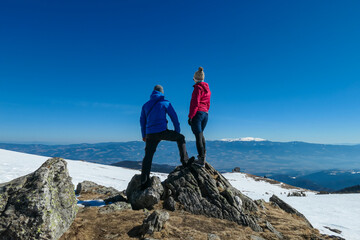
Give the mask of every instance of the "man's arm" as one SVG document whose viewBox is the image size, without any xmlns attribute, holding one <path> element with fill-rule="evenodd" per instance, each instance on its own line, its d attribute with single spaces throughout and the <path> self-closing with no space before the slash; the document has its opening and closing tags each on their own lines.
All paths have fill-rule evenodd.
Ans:
<svg viewBox="0 0 360 240">
<path fill-rule="evenodd" d="M 141 131 L 143 140 L 146 136 L 146 116 L 144 108 L 144 105 L 142 108 L 140 119 Z"/>
<path fill-rule="evenodd" d="M 167 108 L 167 112 L 170 117 L 171 120 L 174 126 L 176 132 L 180 133 L 180 124 L 178 118 L 178 117 L 174 109 L 171 104 L 172 103 L 169 103 Z"/>
</svg>

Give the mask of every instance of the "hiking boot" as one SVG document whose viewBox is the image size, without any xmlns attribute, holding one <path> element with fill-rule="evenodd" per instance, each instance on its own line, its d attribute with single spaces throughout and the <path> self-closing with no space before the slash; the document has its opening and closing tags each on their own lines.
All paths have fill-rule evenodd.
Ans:
<svg viewBox="0 0 360 240">
<path fill-rule="evenodd" d="M 186 167 L 190 165 L 194 162 L 195 158 L 193 155 L 192 157 L 187 160 L 182 160 L 181 162 L 183 167 Z"/>
<path fill-rule="evenodd" d="M 198 156 L 198 158 L 194 160 L 194 162 L 193 163 L 198 166 L 201 167 L 205 167 L 205 157 L 202 157 Z"/>
</svg>

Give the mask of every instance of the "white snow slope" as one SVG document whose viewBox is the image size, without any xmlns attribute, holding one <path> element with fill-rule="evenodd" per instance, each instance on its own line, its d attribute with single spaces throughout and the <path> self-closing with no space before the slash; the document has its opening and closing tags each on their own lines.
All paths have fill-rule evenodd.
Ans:
<svg viewBox="0 0 360 240">
<path fill-rule="evenodd" d="M 230 181 L 230 183 L 252 199 L 263 199 L 268 201 L 272 194 L 275 194 L 305 215 L 315 228 L 319 229 L 322 233 L 340 236 L 346 239 L 353 240 L 360 240 L 360 194 L 346 194 L 316 195 L 312 192 L 307 192 L 307 197 L 287 197 L 287 193 L 296 190 L 290 190 L 282 188 L 278 185 L 271 184 L 263 181 L 256 181 L 242 173 L 227 173 L 223 175 Z M 119 190 L 124 190 L 134 174 L 140 173 L 139 171 L 123 168 L 91 163 L 82 161 L 66 160 L 68 164 L 69 172 L 73 180 L 75 187 L 80 181 L 89 180 L 105 186 L 111 186 Z M 30 173 L 36 170 L 48 157 L 26 154 L 0 149 L 0 183 L 4 183 L 16 178 Z M 342 230 L 341 234 L 334 233 L 323 227 L 325 226 Z M 151 174 L 159 176 L 161 180 L 166 179 L 167 174 L 155 173 Z"/>
<path fill-rule="evenodd" d="M 93 163 L 83 161 L 67 160 L 69 173 L 72 178 L 72 181 L 75 186 L 80 182 L 87 180 L 95 182 L 101 185 L 114 187 L 119 190 L 125 190 L 131 179 L 135 174 L 140 174 L 141 171 Z M 0 183 L 7 182 L 16 178 L 33 172 L 41 166 L 50 157 L 46 157 L 28 154 L 5 150 L 0 149 Z M 167 174 L 158 173 L 154 173 L 154 175 L 159 176 L 162 181 L 166 179 Z"/>
</svg>

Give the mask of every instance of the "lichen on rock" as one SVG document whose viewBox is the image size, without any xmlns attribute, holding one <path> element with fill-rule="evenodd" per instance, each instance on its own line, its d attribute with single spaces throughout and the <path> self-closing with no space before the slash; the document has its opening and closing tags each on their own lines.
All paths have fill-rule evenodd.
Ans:
<svg viewBox="0 0 360 240">
<path fill-rule="evenodd" d="M 25 176 L 16 179 L 7 183 L 0 184 L 0 196 L 1 200 L 0 207 L 0 239 L 12 240 L 13 239 L 58 239 L 66 231 L 73 221 L 78 209 L 73 185 L 67 169 L 67 164 L 62 158 L 51 158 L 44 163 L 41 167 L 34 172 Z"/>
</svg>

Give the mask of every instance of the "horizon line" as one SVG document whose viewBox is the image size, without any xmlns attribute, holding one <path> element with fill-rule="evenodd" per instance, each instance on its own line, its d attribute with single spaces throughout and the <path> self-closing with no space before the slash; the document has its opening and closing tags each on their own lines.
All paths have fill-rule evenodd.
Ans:
<svg viewBox="0 0 360 240">
<path fill-rule="evenodd" d="M 107 141 L 91 142 L 93 141 L 85 142 L 66 142 L 58 141 L 60 142 L 42 141 L 1 141 L 0 139 L 0 144 L 5 144 L 26 145 L 50 145 L 48 146 L 59 145 L 64 146 L 69 145 L 96 144 L 122 143 L 137 142 L 143 142 L 140 140 L 117 141 Z M 360 145 L 360 143 L 332 143 L 310 142 L 297 140 L 289 141 L 274 141 L 265 139 L 260 141 L 252 140 L 239 140 L 239 138 L 227 138 L 225 139 L 209 139 L 206 141 L 215 141 L 232 143 L 237 142 L 247 142 L 260 143 L 264 142 L 283 143 L 304 143 L 313 144 L 332 145 L 351 146 Z M 187 140 L 187 142 L 194 142 L 195 140 L 191 139 L 193 140 Z"/>
</svg>

